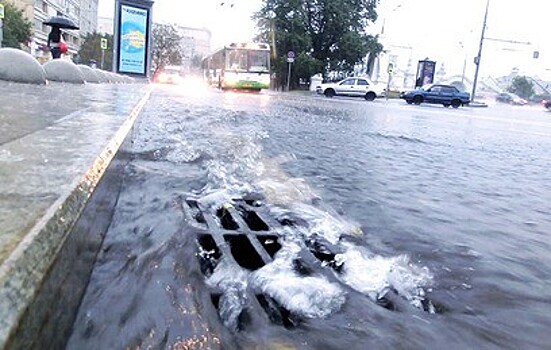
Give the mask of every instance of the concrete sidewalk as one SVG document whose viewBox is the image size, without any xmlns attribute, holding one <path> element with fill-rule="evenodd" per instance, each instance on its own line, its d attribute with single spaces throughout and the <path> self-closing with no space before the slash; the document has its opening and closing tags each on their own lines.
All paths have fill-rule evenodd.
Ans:
<svg viewBox="0 0 551 350">
<path fill-rule="evenodd" d="M 0 349 L 4 347 L 15 325 L 34 297 L 74 222 L 78 217 L 119 147 L 132 127 L 134 121 L 149 95 L 151 87 L 143 84 L 121 85 L 74 85 L 55 83 L 44 86 L 0 82 Z"/>
</svg>

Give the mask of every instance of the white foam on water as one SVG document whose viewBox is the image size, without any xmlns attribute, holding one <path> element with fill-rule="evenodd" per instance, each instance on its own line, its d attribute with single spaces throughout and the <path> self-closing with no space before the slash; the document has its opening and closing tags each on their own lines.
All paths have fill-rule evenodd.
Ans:
<svg viewBox="0 0 551 350">
<path fill-rule="evenodd" d="M 292 211 L 308 222 L 309 226 L 307 231 L 303 232 L 307 237 L 318 235 L 333 244 L 337 244 L 340 238 L 345 235 L 354 235 L 361 233 L 357 225 L 329 211 L 329 209 L 322 209 L 302 203 L 296 203 L 291 207 Z"/>
<path fill-rule="evenodd" d="M 433 277 L 427 267 L 420 267 L 410 263 L 409 258 L 404 255 L 392 257 L 385 257 L 371 253 L 364 248 L 350 244 L 346 244 L 346 250 L 341 254 L 336 257 L 344 262 L 342 270 L 339 279 L 354 289 L 368 296 L 375 301 L 384 296 L 391 288 L 401 296 L 417 307 L 422 307 L 421 302 L 424 298 L 425 293 L 423 288 L 432 284 Z"/>
<path fill-rule="evenodd" d="M 323 276 L 300 276 L 294 269 L 293 260 L 296 259 L 301 249 L 299 245 L 295 243 L 283 242 L 284 244 L 271 263 L 252 273 L 250 282 L 255 290 L 260 290 L 271 297 L 288 310 L 295 314 L 306 317 L 313 318 L 320 318 L 325 317 L 340 309 L 346 299 L 346 293 L 342 288 L 335 284 L 330 282 Z"/>
<path fill-rule="evenodd" d="M 184 138 L 183 134 L 179 133 L 174 133 L 167 137 L 170 144 L 170 150 L 166 156 L 166 160 L 170 162 L 177 163 L 186 163 L 191 162 L 197 159 L 201 156 L 201 152 L 197 150 Z"/>
<path fill-rule="evenodd" d="M 248 283 L 249 272 L 243 269 L 233 267 L 228 263 L 226 259 L 222 258 L 219 262 L 211 276 L 206 281 L 207 285 L 222 292 L 219 302 L 219 314 L 225 326 L 236 331 L 238 327 L 238 317 L 244 309 L 247 302 L 246 291 Z"/>
<path fill-rule="evenodd" d="M 237 135 L 232 133 L 227 130 L 219 130 L 217 133 L 220 139 L 218 144 L 214 146 L 209 151 L 213 157 L 207 164 L 209 182 L 221 188 L 225 188 L 237 186 L 241 186 L 245 183 L 250 183 L 264 172 L 264 163 L 261 161 L 263 148 L 259 140 L 266 136 L 253 130 L 250 134 L 241 134 Z"/>
<path fill-rule="evenodd" d="M 209 286 L 222 292 L 219 303 L 219 315 L 226 326 L 232 329 L 236 329 L 238 324 L 238 317 L 246 306 L 247 302 L 246 292 L 247 288 L 252 288 L 256 293 L 261 292 L 271 297 L 288 310 L 297 315 L 310 318 L 318 318 L 325 317 L 340 309 L 346 299 L 346 292 L 336 284 L 329 282 L 324 276 L 301 276 L 294 270 L 293 261 L 301 250 L 297 243 L 284 243 L 283 247 L 276 255 L 274 260 L 260 269 L 252 273 L 246 270 L 230 265 L 225 259 L 221 259 L 213 273 L 206 281 Z"/>
<path fill-rule="evenodd" d="M 248 279 L 250 272 L 244 269 L 238 268 L 233 268 L 231 264 L 223 257 L 220 260 L 213 273 L 207 280 L 207 285 L 221 290 L 225 290 L 229 288 L 246 289 L 248 283 Z"/>
<path fill-rule="evenodd" d="M 221 207 L 225 203 L 231 201 L 234 196 L 234 192 L 227 189 L 210 190 L 204 189 L 202 195 L 199 200 L 201 204 L 208 208 L 217 208 Z"/>
</svg>

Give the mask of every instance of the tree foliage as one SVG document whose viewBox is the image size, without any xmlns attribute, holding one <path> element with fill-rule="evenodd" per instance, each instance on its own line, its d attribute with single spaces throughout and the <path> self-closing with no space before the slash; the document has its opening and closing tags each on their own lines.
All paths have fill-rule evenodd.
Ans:
<svg viewBox="0 0 551 350">
<path fill-rule="evenodd" d="M 19 9 L 9 2 L 0 1 L 5 6 L 4 11 L 5 17 L 3 20 L 3 34 L 2 47 L 10 47 L 20 49 L 22 44 L 26 44 L 30 39 L 31 35 L 31 22 L 25 18 L 23 11 Z"/>
<path fill-rule="evenodd" d="M 96 63 L 98 68 L 100 68 L 101 62 L 102 53 L 101 46 L 101 39 L 106 37 L 107 41 L 107 50 L 105 50 L 104 62 L 103 69 L 110 71 L 112 70 L 113 52 L 113 35 L 106 34 L 102 34 L 96 32 L 92 33 L 88 33 L 84 39 L 81 45 L 78 53 L 80 60 L 83 64 L 89 64 L 93 59 Z"/>
<path fill-rule="evenodd" d="M 291 51 L 296 52 L 298 57 L 294 66 L 292 85 L 296 85 L 300 78 L 309 79 L 314 68 L 316 73 L 324 73 L 331 70 L 349 72 L 353 70 L 355 64 L 360 62 L 369 53 L 378 53 L 382 51 L 382 46 L 378 43 L 377 38 L 366 33 L 367 26 L 377 18 L 376 7 L 378 0 L 263 0 L 262 8 L 254 15 L 260 32 L 258 39 L 271 44 L 274 35 L 277 56 L 273 58 L 274 69 L 280 79 L 284 81 L 286 65 L 286 52 Z M 312 69 L 306 67 L 308 64 Z"/>
<path fill-rule="evenodd" d="M 152 47 L 152 59 L 155 70 L 157 70 L 167 65 L 179 65 L 182 63 L 183 55 L 183 51 L 181 45 L 181 37 L 174 25 L 167 24 L 153 24 L 152 37 L 153 42 Z"/>
<path fill-rule="evenodd" d="M 514 93 L 520 97 L 525 99 L 529 99 L 535 94 L 534 85 L 527 77 L 523 76 L 518 76 L 513 79 L 511 84 L 508 89 L 508 91 Z"/>
</svg>

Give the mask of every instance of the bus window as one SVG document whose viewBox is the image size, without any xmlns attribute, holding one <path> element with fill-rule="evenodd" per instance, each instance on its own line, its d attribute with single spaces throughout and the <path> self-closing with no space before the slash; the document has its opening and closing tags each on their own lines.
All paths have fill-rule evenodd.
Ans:
<svg viewBox="0 0 551 350">
<path fill-rule="evenodd" d="M 246 71 L 247 69 L 247 51 L 243 50 L 230 50 L 229 52 L 227 64 L 227 69 L 234 70 L 241 70 Z"/>
<path fill-rule="evenodd" d="M 250 63 L 249 70 L 251 71 L 260 72 L 264 72 L 269 71 L 269 51 L 258 51 L 254 50 L 249 52 L 249 65 Z"/>
</svg>

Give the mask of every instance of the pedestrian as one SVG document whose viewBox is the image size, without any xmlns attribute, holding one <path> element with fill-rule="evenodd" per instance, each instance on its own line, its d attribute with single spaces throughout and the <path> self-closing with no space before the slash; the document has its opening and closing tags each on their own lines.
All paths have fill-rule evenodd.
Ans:
<svg viewBox="0 0 551 350">
<path fill-rule="evenodd" d="M 61 36 L 62 36 L 60 28 L 56 26 L 52 26 L 52 28 L 48 36 L 47 45 L 52 55 L 53 60 L 54 59 L 59 59 L 61 56 Z"/>
</svg>

